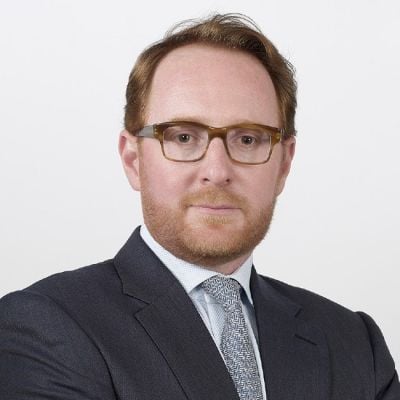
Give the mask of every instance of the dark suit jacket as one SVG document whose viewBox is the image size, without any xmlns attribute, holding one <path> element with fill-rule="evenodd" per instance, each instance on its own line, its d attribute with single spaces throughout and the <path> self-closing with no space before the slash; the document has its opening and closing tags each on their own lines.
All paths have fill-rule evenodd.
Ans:
<svg viewBox="0 0 400 400">
<path fill-rule="evenodd" d="M 181 285 L 142 240 L 137 229 L 127 243 L 113 260 L 47 278 L 22 291 L 7 295 L 0 302 L 0 400 L 46 399 L 197 400 L 238 400 L 238 395 L 213 340 L 193 304 Z M 251 285 L 258 328 L 260 350 L 264 371 L 268 400 L 339 400 L 400 399 L 400 387 L 393 361 L 378 328 L 368 315 L 352 312 L 314 294 L 259 275 L 253 269 Z"/>
</svg>

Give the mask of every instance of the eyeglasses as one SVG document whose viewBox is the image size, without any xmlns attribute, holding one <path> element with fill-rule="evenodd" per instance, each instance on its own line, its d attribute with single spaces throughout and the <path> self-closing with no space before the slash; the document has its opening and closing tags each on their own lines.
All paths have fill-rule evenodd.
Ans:
<svg viewBox="0 0 400 400">
<path fill-rule="evenodd" d="M 227 153 L 232 160 L 240 163 L 253 165 L 266 163 L 270 159 L 274 146 L 285 138 L 285 133 L 283 129 L 257 124 L 249 124 L 245 123 L 231 126 L 218 128 L 207 126 L 197 122 L 181 121 L 174 121 L 145 126 L 134 134 L 134 136 L 153 138 L 159 139 L 164 157 L 170 160 L 180 162 L 191 162 L 201 160 L 205 155 L 211 140 L 215 138 L 222 138 Z"/>
</svg>

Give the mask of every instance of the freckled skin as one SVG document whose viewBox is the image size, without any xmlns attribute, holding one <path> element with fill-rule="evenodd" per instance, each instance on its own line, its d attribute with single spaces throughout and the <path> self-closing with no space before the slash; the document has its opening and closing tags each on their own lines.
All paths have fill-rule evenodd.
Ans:
<svg viewBox="0 0 400 400">
<path fill-rule="evenodd" d="M 291 139 L 275 146 L 271 159 L 264 165 L 244 165 L 230 161 L 221 139 L 217 138 L 212 141 L 205 157 L 198 162 L 182 163 L 167 160 L 162 155 L 160 143 L 154 139 L 143 139 L 139 147 L 136 138 L 123 131 L 120 140 L 120 151 L 126 173 L 132 187 L 141 192 L 144 220 L 150 232 L 159 243 L 175 255 L 190 262 L 196 263 L 223 273 L 230 273 L 237 269 L 266 234 L 270 223 L 276 198 L 283 189 L 294 153 L 295 141 Z M 156 69 L 146 109 L 146 124 L 165 122 L 174 119 L 193 120 L 217 127 L 244 122 L 251 122 L 280 127 L 278 105 L 273 84 L 268 73 L 259 61 L 250 55 L 239 51 L 196 44 L 182 47 L 172 51 L 164 58 Z"/>
</svg>

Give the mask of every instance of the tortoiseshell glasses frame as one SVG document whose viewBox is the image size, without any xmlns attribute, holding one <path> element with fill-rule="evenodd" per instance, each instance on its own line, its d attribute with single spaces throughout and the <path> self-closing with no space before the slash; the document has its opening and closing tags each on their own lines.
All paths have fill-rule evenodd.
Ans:
<svg viewBox="0 0 400 400">
<path fill-rule="evenodd" d="M 227 153 L 231 160 L 242 164 L 253 165 L 264 164 L 270 160 L 274 146 L 280 142 L 296 134 L 288 135 L 283 129 L 266 125 L 251 123 L 244 123 L 223 127 L 214 127 L 205 125 L 198 122 L 179 120 L 148 125 L 132 134 L 138 137 L 154 138 L 159 140 L 162 150 L 163 156 L 169 160 L 179 162 L 192 162 L 201 160 L 205 155 L 212 139 L 217 138 L 222 139 Z"/>
</svg>

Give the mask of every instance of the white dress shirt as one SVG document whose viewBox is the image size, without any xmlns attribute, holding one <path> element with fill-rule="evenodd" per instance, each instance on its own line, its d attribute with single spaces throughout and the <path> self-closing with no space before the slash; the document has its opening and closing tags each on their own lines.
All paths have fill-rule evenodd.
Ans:
<svg viewBox="0 0 400 400">
<path fill-rule="evenodd" d="M 215 275 L 221 275 L 214 271 L 187 262 L 176 257 L 161 246 L 151 235 L 144 224 L 140 230 L 141 237 L 163 263 L 173 274 L 176 277 L 190 297 L 203 320 L 223 358 L 220 347 L 222 333 L 225 317 L 225 313 L 221 305 L 201 287 L 201 283 L 207 279 Z M 250 289 L 250 278 L 252 267 L 252 255 L 232 274 L 226 276 L 234 279 L 240 283 L 243 289 L 241 298 L 244 315 L 255 354 L 260 377 L 264 400 L 266 400 L 266 392 L 262 366 L 258 344 L 258 335 L 252 297 Z"/>
</svg>

